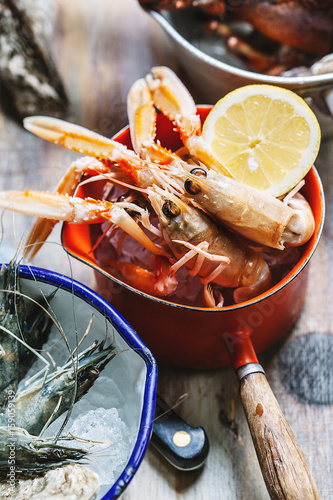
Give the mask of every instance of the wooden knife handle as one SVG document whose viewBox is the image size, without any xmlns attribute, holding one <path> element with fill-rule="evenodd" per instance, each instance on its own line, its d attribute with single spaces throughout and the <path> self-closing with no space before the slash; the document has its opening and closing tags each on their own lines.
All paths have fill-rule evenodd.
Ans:
<svg viewBox="0 0 333 500">
<path fill-rule="evenodd" d="M 246 374 L 240 379 L 240 394 L 264 479 L 271 499 L 306 500 L 321 499 L 308 464 L 282 411 L 263 373 L 257 372 Z"/>
</svg>

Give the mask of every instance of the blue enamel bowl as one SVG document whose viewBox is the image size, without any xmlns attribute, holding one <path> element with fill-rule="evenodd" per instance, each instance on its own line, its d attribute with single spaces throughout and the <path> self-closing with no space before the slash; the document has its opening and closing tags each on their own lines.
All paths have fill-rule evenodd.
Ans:
<svg viewBox="0 0 333 500">
<path fill-rule="evenodd" d="M 133 329 L 109 303 L 96 293 L 80 283 L 60 274 L 36 267 L 20 266 L 20 277 L 21 291 L 33 299 L 43 294 L 48 296 L 56 290 L 51 302 L 52 316 L 56 317 L 67 337 L 70 345 L 74 348 L 78 339 L 82 339 L 90 324 L 90 331 L 80 346 L 80 351 L 89 346 L 96 340 L 103 340 L 106 335 L 115 347 L 116 355 L 108 364 L 87 394 L 73 406 L 78 416 L 89 408 L 102 407 L 109 411 L 116 409 L 126 431 L 121 441 L 126 444 L 125 459 L 122 455 L 122 465 L 111 473 L 108 463 L 109 455 L 107 450 L 102 452 L 103 466 L 107 471 L 106 476 L 111 478 L 110 482 L 103 480 L 96 498 L 97 500 L 118 498 L 133 478 L 144 456 L 151 437 L 156 402 L 157 366 L 151 353 Z M 56 343 L 53 338 L 46 346 L 56 363 L 63 365 L 69 355 L 65 347 L 59 347 L 64 344 L 59 337 Z M 94 458 L 95 473 L 100 474 Z M 89 462 L 84 464 L 90 468 Z M 53 335 L 59 335 L 57 331 Z M 51 339 L 53 333 L 51 328 Z"/>
</svg>

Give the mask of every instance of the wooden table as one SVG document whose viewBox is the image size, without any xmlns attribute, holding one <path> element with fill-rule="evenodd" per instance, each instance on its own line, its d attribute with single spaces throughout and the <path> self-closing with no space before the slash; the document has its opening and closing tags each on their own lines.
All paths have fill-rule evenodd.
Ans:
<svg viewBox="0 0 333 500">
<path fill-rule="evenodd" d="M 130 86 L 136 79 L 145 75 L 154 64 L 168 65 L 182 77 L 182 72 L 173 54 L 167 37 L 155 23 L 138 5 L 136 0 L 70 0 L 44 2 L 50 6 L 47 16 L 53 28 L 50 38 L 53 54 L 67 90 L 73 110 L 73 121 L 108 136 L 112 135 L 127 123 L 126 110 L 126 97 Z M 323 142 L 316 164 L 324 183 L 327 212 L 324 230 L 319 246 L 311 262 L 308 292 L 303 312 L 290 332 L 276 345 L 259 357 L 266 371 L 268 379 L 287 418 L 308 460 L 323 500 L 333 498 L 333 338 L 332 334 L 333 314 L 333 249 L 332 245 L 333 183 L 333 141 L 329 135 Z M 206 464 L 202 470 L 190 473 L 179 472 L 167 463 L 151 446 L 137 474 L 124 494 L 124 500 L 166 499 L 171 500 L 236 500 L 262 500 L 268 497 L 260 471 L 238 394 L 238 384 L 230 368 L 204 372 L 181 370 L 159 366 L 159 393 L 172 406 L 185 392 L 189 396 L 178 408 L 178 413 L 193 426 L 204 426 L 210 440 L 210 451 Z M 0 154 L 1 189 L 26 189 L 52 190 L 61 174 L 76 155 L 35 138 L 9 117 L 0 112 Z M 92 271 L 66 255 L 60 244 L 60 229 L 58 227 L 32 263 L 72 276 L 94 288 L 94 276 Z M 2 259 L 12 256 L 15 248 L 19 248 L 32 224 L 31 218 L 6 212 L 2 216 L 2 240 L 0 248 Z"/>
</svg>

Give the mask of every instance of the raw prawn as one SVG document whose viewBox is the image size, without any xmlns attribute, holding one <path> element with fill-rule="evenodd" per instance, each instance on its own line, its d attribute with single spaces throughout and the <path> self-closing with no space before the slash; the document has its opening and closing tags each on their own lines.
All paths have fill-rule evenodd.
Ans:
<svg viewBox="0 0 333 500">
<path fill-rule="evenodd" d="M 8 479 L 9 455 L 10 443 L 13 442 L 15 447 L 15 470 L 19 477 L 29 477 L 33 473 L 41 473 L 47 469 L 56 468 L 69 463 L 80 460 L 88 454 L 84 449 L 67 447 L 56 444 L 53 439 L 43 439 L 32 435 L 23 429 L 16 427 L 0 426 L 0 479 Z"/>
<path fill-rule="evenodd" d="M 313 234 L 315 223 L 311 208 L 305 198 L 299 192 L 285 202 L 278 199 L 210 170 L 195 166 L 187 175 L 182 174 L 186 196 L 194 201 L 227 226 L 253 241 L 274 248 L 282 250 L 286 247 L 299 246 L 307 242 Z"/>
<path fill-rule="evenodd" d="M 153 158 L 156 163 L 161 163 L 170 177 L 182 179 L 184 189 L 182 193 L 220 221 L 253 241 L 275 248 L 282 249 L 286 246 L 298 246 L 306 243 L 313 233 L 314 227 L 314 219 L 309 203 L 299 194 L 288 198 L 287 204 L 270 195 L 239 182 L 212 168 L 208 157 L 197 153 L 201 148 L 198 138 L 201 130 L 201 126 L 194 102 L 188 91 L 179 79 L 169 68 L 161 67 L 152 69 L 146 80 L 140 79 L 131 87 L 128 98 L 128 111 L 132 142 L 137 153 L 144 157 Z M 201 160 L 208 169 L 193 161 L 192 167 L 172 152 L 166 150 L 154 142 L 156 113 L 154 109 L 154 104 L 173 121 L 180 132 L 184 142 L 196 159 Z M 193 136 L 197 146 L 192 146 Z"/>
<path fill-rule="evenodd" d="M 92 346 L 79 353 L 78 346 L 71 350 L 65 334 L 50 308 L 50 304 L 57 292 L 57 288 L 51 293 L 45 295 L 41 292 L 31 297 L 21 292 L 19 264 L 14 260 L 7 265 L 3 265 L 1 271 L 0 315 L 1 341 L 1 398 L 4 403 L 0 413 L 0 478 L 8 480 L 10 460 L 15 460 L 15 471 L 17 480 L 35 473 L 42 473 L 48 470 L 79 461 L 89 453 L 82 448 L 61 445 L 56 442 L 62 431 L 64 422 L 57 436 L 43 440 L 40 435 L 61 415 L 67 411 L 66 423 L 73 405 L 89 391 L 103 369 L 115 357 L 115 349 L 112 343 L 106 347 L 106 338 L 101 341 L 95 341 Z M 39 352 L 46 341 L 53 323 L 59 331 L 69 353 L 69 360 L 61 367 L 51 370 L 51 365 Z M 44 368 L 28 378 L 22 379 L 28 369 L 38 358 L 43 361 Z"/>
<path fill-rule="evenodd" d="M 146 282 L 146 290 L 154 290 L 157 295 L 169 294 L 171 289 L 167 283 L 170 276 L 178 267 L 177 259 L 184 263 L 206 283 L 210 281 L 227 288 L 237 288 L 233 298 L 238 302 L 261 292 L 269 286 L 270 276 L 267 266 L 258 254 L 253 255 L 243 242 L 230 236 L 228 230 L 218 227 L 204 212 L 255 242 L 281 249 L 285 246 L 301 245 L 310 237 L 314 228 L 312 212 L 306 201 L 298 195 L 294 199 L 292 206 L 268 195 L 236 182 L 224 168 L 225 175 L 221 174 L 223 167 L 209 150 L 201 137 L 201 122 L 191 95 L 172 71 L 164 67 L 152 68 L 151 74 L 135 83 L 131 89 L 128 98 L 128 111 L 132 141 L 136 153 L 120 144 L 76 125 L 45 117 L 31 117 L 25 120 L 26 128 L 39 136 L 68 148 L 94 157 L 94 161 L 102 165 L 94 170 L 98 174 L 94 179 L 114 180 L 108 171 L 115 164 L 132 180 L 120 183 L 139 190 L 149 200 L 157 214 L 164 241 L 158 245 L 150 241 L 144 233 L 133 236 L 149 250 L 170 260 L 171 266 L 166 266 L 167 271 L 160 274 L 166 277 L 161 293 L 157 276 L 136 267 L 132 263 L 109 261 L 109 265 L 128 277 L 132 285 L 142 289 L 142 281 Z M 136 225 L 128 213 L 120 225 L 106 201 L 83 200 L 58 194 L 50 194 L 3 192 L 0 196 L 0 205 L 44 217 L 84 223 L 111 218 L 112 222 L 127 232 L 132 231 L 129 226 Z M 186 157 L 186 161 L 155 142 L 155 105 L 175 124 L 193 160 Z M 176 228 L 177 237 L 169 237 L 170 226 L 166 225 L 162 205 L 167 206 L 161 199 L 170 202 L 173 196 L 176 201 L 172 204 L 183 218 Z M 215 224 L 202 233 L 202 240 L 197 239 L 195 245 L 190 241 L 196 229 L 182 223 L 193 209 L 194 219 L 204 218 L 198 225 Z M 216 244 L 220 251 L 214 252 L 212 243 L 217 233 L 227 241 L 228 253 L 222 254 L 223 243 Z M 147 217 L 140 215 L 141 222 L 147 229 L 160 236 L 158 228 L 153 228 Z M 222 272 L 223 265 L 214 263 L 215 255 L 223 256 L 229 263 Z M 36 213 L 33 206 L 39 199 L 43 200 Z M 208 245 L 208 251 L 204 257 L 202 245 Z M 26 201 L 31 195 L 31 207 L 26 207 Z M 185 200 L 191 200 L 192 206 L 187 207 Z M 120 208 L 122 204 L 113 203 L 112 207 Z M 188 257 L 198 253 L 196 260 Z M 175 241 L 181 241 L 181 251 Z M 88 219 L 80 216 L 81 209 Z M 99 215 L 94 215 L 93 204 Z M 190 254 L 186 255 L 189 246 Z"/>
<path fill-rule="evenodd" d="M 80 353 L 78 357 L 70 360 L 47 377 L 43 372 L 38 379 L 27 379 L 21 387 L 17 390 L 15 400 L 15 420 L 17 427 L 23 428 L 31 434 L 39 435 L 44 428 L 49 425 L 70 408 L 72 404 L 80 400 L 91 388 L 103 369 L 113 358 L 115 354 L 113 345 L 104 348 L 104 342 L 95 342 L 92 346 Z M 2 420 L 7 420 L 5 413 Z"/>
<path fill-rule="evenodd" d="M 41 229 L 38 233 L 45 235 L 42 222 L 43 218 L 52 220 L 52 227 L 56 221 L 63 220 L 74 224 L 95 223 L 107 221 L 112 223 L 117 227 L 123 229 L 125 233 L 130 235 L 144 247 L 155 255 L 161 257 L 156 262 L 156 270 L 155 275 L 137 265 L 135 269 L 132 264 L 124 262 L 113 265 L 114 269 L 121 266 L 121 272 L 131 276 L 131 282 L 144 291 L 162 296 L 173 292 L 178 284 L 176 276 L 170 276 L 168 272 L 170 253 L 165 245 L 156 244 L 148 236 L 128 212 L 135 212 L 137 218 L 141 218 L 143 222 L 148 220 L 148 214 L 146 209 L 141 209 L 138 205 L 121 201 L 114 203 L 103 200 L 83 199 L 79 197 L 72 197 L 55 193 L 46 193 L 28 190 L 23 192 L 12 191 L 0 192 L 0 207 L 30 215 L 39 216 L 38 225 Z M 33 231 L 28 237 L 29 245 L 35 245 L 35 235 Z M 153 228 L 148 222 L 148 229 Z M 42 244 L 38 239 L 38 247 Z M 108 262 L 109 268 L 112 263 Z M 47 229 L 51 228 L 48 224 Z"/>
<path fill-rule="evenodd" d="M 254 297 L 267 290 L 271 283 L 271 275 L 267 263 L 255 252 L 229 233 L 216 225 L 212 219 L 207 216 L 199 209 L 183 202 L 174 195 L 156 188 L 147 188 L 149 199 L 159 219 L 165 240 L 178 260 L 173 269 L 178 268 L 182 258 L 193 274 L 197 274 L 204 283 L 214 282 L 224 288 L 231 288 L 235 289 L 233 293 L 234 301 L 239 303 Z M 192 249 L 197 256 L 185 257 L 187 253 L 187 248 Z M 205 252 L 200 253 L 198 247 L 205 242 L 207 243 Z"/>
<path fill-rule="evenodd" d="M 210 169 L 201 169 L 205 176 L 198 177 L 200 169 L 196 169 L 197 176 L 193 178 L 190 173 L 193 169 L 193 165 L 188 164 L 175 154 L 154 143 L 154 127 L 155 113 L 152 106 L 153 101 L 145 83 L 141 81 L 131 89 L 129 96 L 129 113 L 133 141 L 136 148 L 144 158 L 140 158 L 124 146 L 118 150 L 118 143 L 109 139 L 98 136 L 98 144 L 95 143 L 95 134 L 81 127 L 56 119 L 44 117 L 32 117 L 25 121 L 27 128 L 43 138 L 63 144 L 68 148 L 105 159 L 114 159 L 139 186 L 144 187 L 156 184 L 164 188 L 169 184 L 169 189 L 192 198 L 205 209 L 220 220 L 255 242 L 277 248 L 284 249 L 284 242 L 289 246 L 301 245 L 311 237 L 314 227 L 314 221 L 311 209 L 306 200 L 287 204 L 273 197 L 237 181 L 213 169 L 204 149 L 201 158 Z M 179 125 L 184 108 L 181 104 L 184 95 L 189 103 L 192 99 L 187 90 L 173 72 L 167 68 L 161 67 L 156 74 L 160 75 L 158 81 L 163 81 L 164 94 L 162 111 Z M 194 103 L 191 109 L 187 103 L 185 108 L 189 110 L 183 122 L 192 123 L 183 128 L 183 139 L 189 130 L 193 130 L 195 125 L 198 134 L 201 128 L 197 124 L 199 119 Z M 173 178 L 182 180 L 185 184 L 185 189 L 172 182 Z M 191 151 L 197 154 L 201 142 L 195 139 L 196 146 Z M 191 139 L 200 135 L 190 136 L 186 142 L 191 147 Z M 168 110 L 172 101 L 173 111 Z M 157 79 L 154 85 L 156 91 Z M 82 150 L 82 143 L 86 144 Z"/>
<path fill-rule="evenodd" d="M 26 347 L 28 342 L 30 348 L 34 349 L 40 349 L 47 340 L 52 322 L 51 318 L 47 316 L 36 301 L 27 301 L 22 295 L 20 291 L 19 276 L 19 266 L 14 260 L 7 265 L 2 265 L 0 273 L 0 343 L 1 347 L 0 368 L 0 403 L 5 404 L 7 400 L 8 391 L 16 390 L 17 385 L 33 362 L 34 358 L 33 352 Z M 48 304 L 52 297 L 40 299 Z"/>
<path fill-rule="evenodd" d="M 235 292 L 234 297 L 236 301 L 244 300 L 247 295 L 252 297 L 267 288 L 270 282 L 270 273 L 267 265 L 257 253 L 245 247 L 245 245 L 228 235 L 224 230 L 222 234 L 222 228 L 218 229 L 215 223 L 200 210 L 188 205 L 177 198 L 177 202 L 171 205 L 177 210 L 177 225 L 175 238 L 196 245 L 207 240 L 209 248 L 205 262 L 201 267 L 200 273 L 206 280 L 210 280 L 223 286 L 232 288 L 246 285 L 246 289 Z M 5 192 L 4 199 L 10 200 L 7 207 L 18 210 L 24 209 L 24 213 L 33 214 L 35 209 L 34 200 L 45 202 L 45 213 L 51 218 L 59 217 L 63 220 L 70 220 L 74 204 L 83 205 L 88 202 L 79 198 L 70 199 L 69 217 L 65 212 L 67 199 L 64 195 L 52 195 L 45 193 L 34 193 L 33 197 L 30 192 Z M 177 259 L 184 256 L 184 251 L 179 251 L 179 245 L 170 244 L 171 237 L 164 226 L 166 211 L 170 201 L 167 197 L 172 195 L 167 192 L 162 198 L 158 193 L 147 188 L 148 197 L 155 211 L 164 230 L 165 241 Z M 219 260 L 231 261 L 230 271 L 220 276 L 220 272 L 216 273 L 216 267 L 213 254 L 217 254 Z M 173 288 L 174 284 L 168 276 L 163 282 L 167 288 L 166 293 L 170 291 L 169 283 Z M 25 197 L 33 203 L 32 207 L 28 207 L 25 201 Z M 58 202 L 54 205 L 48 203 L 54 198 Z M 38 213 L 42 213 L 43 205 L 38 208 Z M 158 283 L 153 284 L 160 293 Z M 0 194 L 0 205 L 4 205 Z M 258 280 L 257 286 L 255 286 L 255 280 Z M 95 202 L 97 206 L 100 202 Z M 164 205 L 164 210 L 160 207 Z"/>
<path fill-rule="evenodd" d="M 231 271 L 226 273 L 222 278 L 216 278 L 212 273 L 217 265 L 210 266 L 212 271 L 206 272 L 205 277 L 209 276 L 211 280 L 218 283 L 231 288 L 239 287 L 240 283 L 246 283 L 248 296 L 252 297 L 267 288 L 270 278 L 270 274 L 267 266 L 258 254 L 252 253 L 250 257 L 244 255 L 244 246 L 239 242 L 234 241 L 230 246 L 227 258 L 232 260 L 233 266 L 230 267 Z M 57 136 L 57 142 L 65 142 L 70 141 L 70 147 L 75 146 L 75 149 L 79 149 L 78 142 L 75 142 L 75 133 L 78 141 L 82 141 L 85 145 L 83 153 L 92 152 L 98 156 L 98 152 L 95 147 L 95 143 L 89 143 L 90 133 L 79 127 L 77 129 L 72 124 L 69 128 L 72 133 L 66 132 L 65 123 L 57 119 L 55 123 L 57 128 L 53 135 L 49 135 L 50 126 L 54 120 L 47 122 L 45 118 L 35 120 L 29 120 L 29 128 L 35 132 L 38 127 L 38 134 L 48 138 Z M 121 162 L 125 164 L 126 172 L 135 177 L 140 184 L 143 185 L 142 179 L 139 174 L 147 170 L 147 162 L 137 157 L 135 158 L 134 167 L 130 160 L 136 153 L 127 154 L 128 150 L 123 147 L 121 149 L 121 156 L 117 149 L 117 144 L 112 141 L 105 139 L 105 145 L 109 144 L 109 153 L 104 150 L 102 154 L 105 159 L 114 159 L 116 155 L 121 157 Z M 8 192 L 3 194 L 3 199 L 8 198 L 7 209 L 11 206 L 17 211 L 20 207 L 20 200 L 22 199 L 23 210 L 27 213 L 33 214 L 34 207 L 28 208 L 25 199 L 30 199 L 29 192 L 25 193 L 12 193 Z M 61 219 L 72 221 L 78 219 L 71 216 L 69 212 L 65 214 L 61 209 L 61 206 L 57 207 L 57 216 L 53 206 L 50 202 L 49 208 L 45 208 L 45 215 L 50 218 L 63 218 Z M 61 195 L 48 195 L 35 193 L 31 199 L 34 205 L 34 200 L 43 199 L 47 203 L 53 199 L 59 200 L 59 202 L 64 203 L 64 197 L 60 198 Z M 185 203 L 182 203 L 183 207 L 183 214 L 191 212 L 192 208 L 197 214 L 196 219 L 198 223 L 201 216 L 206 220 L 206 216 L 193 207 L 189 207 L 185 211 Z M 79 206 L 87 204 L 88 200 L 73 200 L 70 205 L 71 209 L 77 202 Z M 180 226 L 177 231 L 178 239 L 187 241 L 192 238 L 188 235 L 182 237 Z M 259 265 L 254 266 L 256 270 L 249 277 L 245 276 L 253 265 L 255 259 Z M 213 229 L 211 232 L 207 231 L 200 232 L 207 236 L 208 240 L 204 238 L 202 241 L 207 241 L 210 246 L 210 241 L 209 237 L 214 233 Z M 218 254 L 225 256 L 222 252 L 223 244 L 227 245 L 227 243 L 218 242 L 219 249 Z M 245 297 L 245 293 L 239 292 L 234 294 L 235 299 L 239 302 L 240 296 Z M 241 275 L 243 268 L 247 266 L 247 260 L 252 260 L 242 278 Z M 99 136 L 97 147 L 99 149 L 103 139 Z M 157 214 L 161 224 L 161 211 L 158 209 Z M 258 287 L 254 287 L 255 279 L 259 279 Z M 202 269 L 203 272 L 207 271 L 208 263 Z M 44 209 L 38 208 L 38 214 L 42 213 Z M 175 256 L 179 258 L 180 253 L 178 249 Z M 224 240 L 229 242 L 229 237 L 225 235 Z M 0 204 L 4 206 L 2 199 L 0 198 Z M 196 244 L 200 243 L 200 239 L 196 239 Z M 209 251 L 208 254 L 213 254 L 215 251 Z M 174 244 L 170 249 L 174 252 Z M 151 197 L 149 192 L 148 196 L 151 202 Z M 234 271 L 234 278 L 230 277 Z M 134 169 L 137 164 L 139 169 Z M 152 165 L 148 172 L 151 172 Z M 125 225 L 121 226 L 126 230 Z M 260 267 L 260 272 L 257 272 Z"/>
</svg>

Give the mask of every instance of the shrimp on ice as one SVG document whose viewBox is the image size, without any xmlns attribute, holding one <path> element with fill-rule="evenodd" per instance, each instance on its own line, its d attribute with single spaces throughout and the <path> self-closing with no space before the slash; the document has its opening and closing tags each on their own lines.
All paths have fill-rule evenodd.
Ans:
<svg viewBox="0 0 333 500">
<path fill-rule="evenodd" d="M 20 291 L 19 266 L 14 259 L 8 265 L 2 264 L 0 272 L 0 344 L 1 348 L 0 365 L 0 407 L 6 405 L 9 390 L 16 391 L 17 386 L 33 362 L 34 359 L 33 350 L 40 349 L 48 338 L 52 322 L 51 318 L 45 314 L 38 301 L 27 301 Z M 43 301 L 49 303 L 53 297 L 45 297 Z M 26 348 L 28 342 L 30 350 Z"/>
<path fill-rule="evenodd" d="M 108 347 L 104 347 L 104 342 L 96 342 L 78 355 L 50 374 L 46 376 L 43 369 L 38 378 L 34 376 L 30 379 L 25 380 L 18 388 L 15 398 L 15 422 L 17 427 L 23 428 L 31 434 L 38 435 L 47 427 L 79 400 L 88 392 L 104 368 L 115 357 L 115 350 L 112 344 Z M 6 422 L 6 413 L 1 417 L 0 424 Z"/>
<path fill-rule="evenodd" d="M 9 264 L 2 266 L 0 277 L 1 286 L 0 297 L 1 335 L 1 397 L 4 402 L 0 412 L 0 479 L 8 479 L 10 464 L 15 460 L 16 480 L 42 472 L 80 461 L 88 455 L 88 451 L 76 446 L 65 446 L 57 442 L 59 438 L 74 441 L 74 436 L 63 436 L 62 432 L 70 415 L 73 405 L 89 391 L 105 367 L 116 356 L 116 349 L 112 342 L 107 345 L 107 337 L 95 342 L 88 348 L 79 353 L 79 346 L 88 333 L 88 329 L 81 341 L 72 349 L 64 331 L 52 310 L 51 304 L 59 288 L 45 294 L 39 287 L 32 295 L 22 293 L 19 264 L 13 259 Z M 51 324 L 59 331 L 69 353 L 69 360 L 61 367 L 57 367 L 49 350 L 45 351 L 53 362 L 53 367 L 42 354 L 43 346 L 51 332 Z M 66 418 L 55 437 L 44 439 L 40 435 L 63 413 L 67 412 Z M 45 364 L 43 368 L 33 367 L 34 374 L 24 378 L 27 371 L 37 359 Z M 14 460 L 11 444 L 15 447 Z"/>
<path fill-rule="evenodd" d="M 17 427 L 11 427 L 7 426 L 0 426 L 0 479 L 8 479 L 9 447 L 9 443 L 15 442 L 15 466 L 17 475 L 17 479 L 27 477 L 31 478 L 32 473 L 42 473 L 43 471 L 55 468 L 81 460 L 87 455 L 87 451 L 81 448 L 76 448 L 62 445 L 55 443 L 53 438 L 42 438 L 32 435 L 24 429 Z"/>
</svg>

